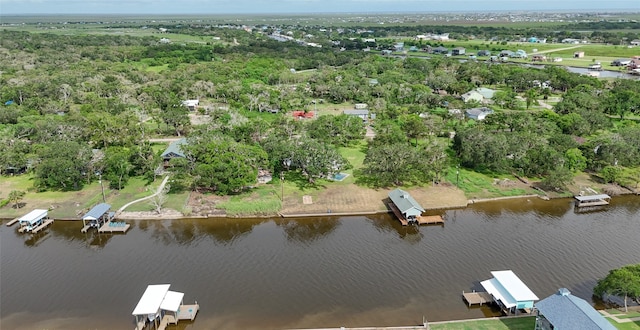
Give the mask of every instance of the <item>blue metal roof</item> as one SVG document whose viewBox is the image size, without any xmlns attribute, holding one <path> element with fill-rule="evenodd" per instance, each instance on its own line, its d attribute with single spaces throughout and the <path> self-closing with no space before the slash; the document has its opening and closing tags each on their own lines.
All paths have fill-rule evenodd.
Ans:
<svg viewBox="0 0 640 330">
<path fill-rule="evenodd" d="M 425 211 L 419 203 L 407 192 L 400 189 L 396 189 L 388 193 L 389 197 L 399 210 L 404 214 L 408 212 L 409 210 L 414 209 L 419 212 L 423 212 Z"/>
<path fill-rule="evenodd" d="M 106 213 L 108 212 L 111 206 L 108 204 L 104 203 L 100 203 L 92 208 L 89 212 L 84 215 L 82 219 L 85 220 L 95 220 L 101 217 Z"/>
<path fill-rule="evenodd" d="M 570 294 L 569 290 L 562 288 L 555 294 L 535 303 L 535 306 L 538 310 L 556 329 L 569 330 L 615 330 L 616 328 L 588 303 L 584 300 Z"/>
<path fill-rule="evenodd" d="M 182 138 L 180 139 L 172 142 L 168 147 L 162 154 L 161 157 L 164 158 L 181 157 L 185 157 L 185 155 L 181 148 L 181 145 L 186 144 L 187 144 L 187 142 L 186 138 Z"/>
</svg>

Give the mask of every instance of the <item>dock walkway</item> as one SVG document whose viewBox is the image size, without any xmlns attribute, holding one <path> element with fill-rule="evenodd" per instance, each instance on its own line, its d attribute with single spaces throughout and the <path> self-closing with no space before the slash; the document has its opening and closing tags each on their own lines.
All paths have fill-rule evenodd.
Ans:
<svg viewBox="0 0 640 330">
<path fill-rule="evenodd" d="M 19 217 L 18 217 L 16 218 L 15 218 L 12 220 L 8 222 L 7 222 L 6 226 L 9 226 L 7 227 L 11 226 L 19 221 Z"/>
<path fill-rule="evenodd" d="M 493 297 L 490 293 L 486 292 L 465 292 L 463 291 L 462 296 L 463 294 L 463 297 L 467 302 L 469 306 L 476 305 L 481 305 L 494 302 L 493 301 Z"/>
<path fill-rule="evenodd" d="M 196 301 L 196 304 L 188 305 L 181 305 L 178 311 L 177 316 L 178 320 L 188 320 L 192 321 L 194 320 L 199 309 L 199 303 L 198 305 Z"/>
</svg>

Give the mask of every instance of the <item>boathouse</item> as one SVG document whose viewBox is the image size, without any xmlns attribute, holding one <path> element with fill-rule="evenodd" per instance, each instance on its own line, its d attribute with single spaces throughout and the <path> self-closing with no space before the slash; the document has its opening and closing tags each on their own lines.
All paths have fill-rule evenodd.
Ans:
<svg viewBox="0 0 640 330">
<path fill-rule="evenodd" d="M 100 203 L 94 207 L 82 217 L 83 225 L 81 232 L 85 232 L 92 228 L 99 228 L 105 223 L 111 220 L 114 216 L 114 212 L 109 212 L 111 205 L 104 203 Z"/>
<path fill-rule="evenodd" d="M 505 313 L 515 313 L 519 310 L 529 311 L 533 309 L 535 301 L 539 299 L 511 270 L 505 270 L 501 271 L 492 271 L 493 278 L 481 282 L 482 287 L 493 296 L 494 301 L 500 306 Z"/>
<path fill-rule="evenodd" d="M 152 322 L 155 329 L 161 330 L 166 328 L 170 324 L 177 324 L 179 320 L 187 319 L 193 321 L 199 309 L 197 302 L 193 305 L 184 305 L 183 302 L 184 293 L 172 291 L 169 292 L 170 284 L 161 284 L 157 285 L 148 285 L 143 295 L 136 306 L 132 314 L 136 320 L 136 330 L 141 330 L 145 328 L 147 321 Z"/>
<path fill-rule="evenodd" d="M 46 227 L 54 221 L 48 218 L 48 210 L 42 209 L 36 209 L 19 218 L 18 222 L 20 226 L 17 230 L 21 233 L 25 232 L 36 233 L 40 231 Z"/>
<path fill-rule="evenodd" d="M 392 202 L 389 206 L 399 219 L 404 226 L 410 223 L 416 223 L 418 218 L 425 210 L 409 193 L 400 189 L 396 189 L 388 193 L 388 196 Z"/>
<path fill-rule="evenodd" d="M 567 329 L 584 330 L 613 330 L 617 329 L 586 301 L 573 295 L 565 288 L 561 288 L 558 292 L 534 304 L 537 310 L 535 330 Z"/>
</svg>

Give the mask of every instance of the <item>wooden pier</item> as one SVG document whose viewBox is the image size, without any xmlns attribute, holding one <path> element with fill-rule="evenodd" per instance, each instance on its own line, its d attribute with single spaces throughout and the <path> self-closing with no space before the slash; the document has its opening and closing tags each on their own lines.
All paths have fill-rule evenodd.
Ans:
<svg viewBox="0 0 640 330">
<path fill-rule="evenodd" d="M 120 232 L 124 233 L 130 228 L 130 224 L 123 222 L 107 221 L 109 222 L 104 223 L 98 230 L 99 233 L 107 233 Z"/>
<path fill-rule="evenodd" d="M 482 306 L 483 304 L 492 303 L 494 301 L 493 297 L 490 293 L 486 292 L 465 292 L 463 291 L 462 295 L 466 302 L 468 303 L 469 307 L 473 305 L 478 305 Z"/>
<path fill-rule="evenodd" d="M 5 225 L 9 227 L 11 226 L 19 221 L 19 218 L 14 218 L 14 219 L 10 221 Z"/>
<path fill-rule="evenodd" d="M 417 219 L 418 224 L 422 225 L 425 224 L 444 224 L 444 221 L 441 215 L 434 215 L 432 216 L 418 216 Z"/>
<path fill-rule="evenodd" d="M 199 304 L 196 302 L 195 304 L 187 305 L 181 305 L 178 311 L 177 315 L 177 319 L 180 320 L 188 320 L 192 321 L 195 319 L 196 315 L 199 310 Z"/>
<path fill-rule="evenodd" d="M 388 205 L 391 209 L 392 211 L 403 226 L 407 226 L 409 223 L 405 218 L 404 216 L 397 207 L 393 203 L 389 203 Z"/>
</svg>

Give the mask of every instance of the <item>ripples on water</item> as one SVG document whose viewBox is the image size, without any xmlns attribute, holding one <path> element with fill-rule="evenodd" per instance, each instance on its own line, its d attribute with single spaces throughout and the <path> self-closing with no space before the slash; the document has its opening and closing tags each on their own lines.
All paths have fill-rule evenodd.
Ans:
<svg viewBox="0 0 640 330">
<path fill-rule="evenodd" d="M 445 226 L 402 227 L 389 215 L 295 219 L 223 219 L 135 221 L 126 235 L 81 234 L 79 222 L 56 221 L 49 230 L 35 236 L 17 234 L 14 228 L 0 228 L 1 294 L 0 308 L 3 328 L 121 329 L 133 326 L 132 311 L 147 284 L 170 283 L 173 290 L 185 292 L 185 303 L 200 302 L 201 310 L 194 324 L 182 323 L 187 328 L 245 329 L 358 326 L 420 325 L 423 316 L 432 321 L 496 315 L 488 308 L 468 308 L 461 298 L 462 290 L 479 289 L 479 281 L 489 278 L 491 270 L 512 269 L 541 299 L 566 286 L 576 295 L 589 300 L 596 281 L 611 269 L 640 261 L 640 200 L 636 197 L 616 197 L 607 211 L 576 214 L 568 200 L 548 201 L 525 199 L 472 205 L 468 209 L 447 211 Z"/>
</svg>

